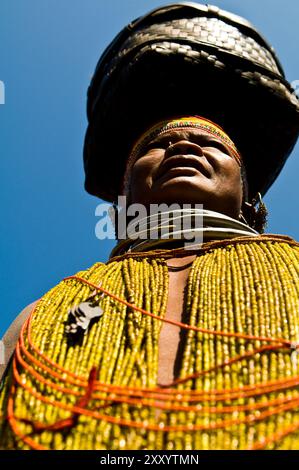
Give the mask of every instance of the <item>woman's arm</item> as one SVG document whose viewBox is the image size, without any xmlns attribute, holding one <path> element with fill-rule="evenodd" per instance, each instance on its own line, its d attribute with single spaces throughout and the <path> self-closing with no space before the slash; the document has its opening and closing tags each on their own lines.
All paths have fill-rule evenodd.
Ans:
<svg viewBox="0 0 299 470">
<path fill-rule="evenodd" d="M 0 363 L 0 383 L 2 380 L 2 378 L 13 354 L 20 332 L 22 326 L 28 317 L 30 313 L 38 301 L 34 301 L 34 302 L 25 307 L 12 323 L 6 332 L 2 339 L 2 346 L 4 350 L 4 363 Z"/>
</svg>

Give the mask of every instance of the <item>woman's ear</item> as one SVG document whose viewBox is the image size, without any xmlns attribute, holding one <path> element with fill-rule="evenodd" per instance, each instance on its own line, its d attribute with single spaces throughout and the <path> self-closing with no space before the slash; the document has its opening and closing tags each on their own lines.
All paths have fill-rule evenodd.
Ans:
<svg viewBox="0 0 299 470">
<path fill-rule="evenodd" d="M 267 221 L 268 211 L 265 204 L 262 200 L 260 193 L 258 193 L 257 197 L 253 199 L 250 203 L 246 201 L 243 202 L 240 214 L 241 217 L 246 220 L 247 225 L 248 225 L 260 233 L 264 233 L 267 225 Z M 260 204 L 256 210 L 255 206 L 258 202 Z"/>
</svg>

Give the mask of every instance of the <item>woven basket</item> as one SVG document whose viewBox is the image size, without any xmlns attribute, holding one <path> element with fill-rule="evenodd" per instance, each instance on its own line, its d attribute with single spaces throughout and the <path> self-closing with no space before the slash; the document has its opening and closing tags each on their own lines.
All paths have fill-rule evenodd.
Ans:
<svg viewBox="0 0 299 470">
<path fill-rule="evenodd" d="M 263 196 L 279 174 L 297 139 L 299 130 L 299 101 L 289 83 L 285 80 L 284 73 L 273 49 L 253 27 L 244 19 L 215 7 L 189 3 L 177 3 L 156 10 L 136 20 L 121 31 L 100 58 L 88 91 L 87 111 L 89 124 L 86 134 L 84 147 L 85 189 L 90 193 L 108 201 L 117 200 L 127 157 L 134 142 L 141 132 L 158 120 L 181 114 L 198 114 L 206 117 L 221 125 L 235 142 L 243 156 L 247 172 L 249 185 L 249 197 L 254 197 L 259 190 Z"/>
</svg>

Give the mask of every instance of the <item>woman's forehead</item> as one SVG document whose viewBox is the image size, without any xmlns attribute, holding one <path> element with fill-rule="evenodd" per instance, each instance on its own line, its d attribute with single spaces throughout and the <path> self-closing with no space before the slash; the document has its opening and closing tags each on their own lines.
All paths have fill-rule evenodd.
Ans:
<svg viewBox="0 0 299 470">
<path fill-rule="evenodd" d="M 130 165 L 137 159 L 151 146 L 156 145 L 159 147 L 159 142 L 163 142 L 163 147 L 165 147 L 165 140 L 171 141 L 173 143 L 183 139 L 203 145 L 210 142 L 217 142 L 217 145 L 221 144 L 225 149 L 230 151 L 228 153 L 236 159 L 239 165 L 241 164 L 241 156 L 234 143 L 222 128 L 221 128 L 216 124 L 199 117 L 195 118 L 190 117 L 172 121 L 164 121 L 150 128 L 137 140 L 130 153 L 128 161 Z"/>
<path fill-rule="evenodd" d="M 205 140 L 221 140 L 219 137 L 204 130 L 199 128 L 178 128 L 176 129 L 169 129 L 162 132 L 153 137 L 149 142 L 150 143 L 164 141 L 167 139 L 174 139 L 175 141 L 180 140 L 191 140 L 195 138 L 201 138 Z"/>
</svg>

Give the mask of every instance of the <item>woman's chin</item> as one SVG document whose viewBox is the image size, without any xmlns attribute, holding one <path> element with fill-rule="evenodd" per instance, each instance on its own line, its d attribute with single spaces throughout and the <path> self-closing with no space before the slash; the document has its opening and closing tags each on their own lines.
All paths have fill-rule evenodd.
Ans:
<svg viewBox="0 0 299 470">
<path fill-rule="evenodd" d="M 175 202 L 179 201 L 182 203 L 203 203 L 212 197 L 214 190 L 211 186 L 211 184 L 207 185 L 207 179 L 203 180 L 199 180 L 198 178 L 182 176 L 177 176 L 167 180 L 152 186 L 151 195 L 154 202 L 160 201 L 161 202 Z"/>
</svg>

